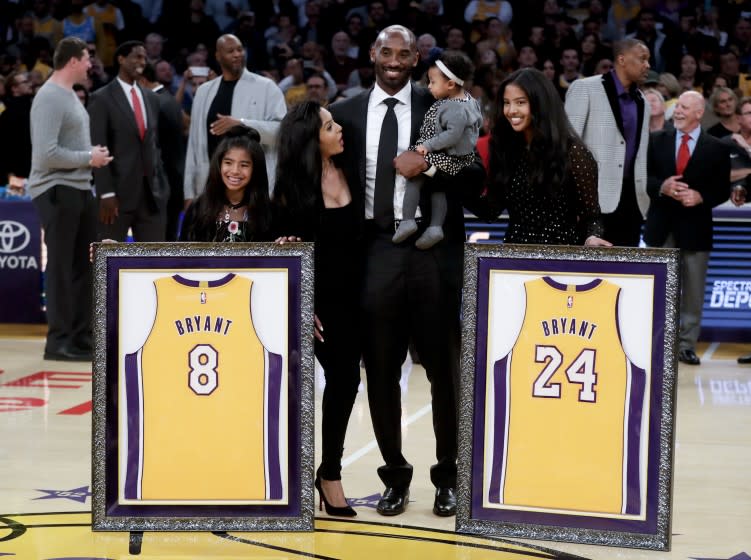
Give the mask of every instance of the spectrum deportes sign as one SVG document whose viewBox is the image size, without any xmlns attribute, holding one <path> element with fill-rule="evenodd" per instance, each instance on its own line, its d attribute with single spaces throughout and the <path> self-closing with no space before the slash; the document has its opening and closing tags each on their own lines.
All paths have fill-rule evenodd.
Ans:
<svg viewBox="0 0 751 560">
<path fill-rule="evenodd" d="M 711 292 L 709 304 L 709 308 L 726 309 L 736 309 L 751 308 L 751 280 L 715 280 L 711 288 Z"/>
</svg>

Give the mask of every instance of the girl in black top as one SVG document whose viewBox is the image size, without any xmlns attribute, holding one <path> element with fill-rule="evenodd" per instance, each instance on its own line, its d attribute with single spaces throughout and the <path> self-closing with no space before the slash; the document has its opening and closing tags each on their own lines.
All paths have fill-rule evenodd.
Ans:
<svg viewBox="0 0 751 560">
<path fill-rule="evenodd" d="M 317 471 L 315 485 L 329 515 L 353 516 L 357 514 L 347 504 L 341 481 L 341 462 L 346 429 L 360 382 L 360 318 L 359 307 L 362 276 L 361 260 L 363 251 L 360 245 L 363 213 L 361 200 L 349 188 L 345 175 L 331 158 L 343 152 L 342 128 L 334 122 L 330 113 L 316 102 L 306 101 L 290 109 L 281 124 L 278 139 L 279 150 L 273 204 L 274 230 L 281 240 L 315 241 L 315 353 L 324 370 L 326 382 L 322 405 L 322 461 Z"/>
<path fill-rule="evenodd" d="M 578 244 L 608 246 L 612 244 L 600 238 L 603 230 L 600 218 L 597 165 L 592 155 L 570 126 L 561 101 L 551 82 L 539 70 L 528 68 L 514 72 L 501 85 L 499 92 L 499 105 L 504 113 L 496 121 L 490 142 L 489 197 L 497 216 L 505 207 L 509 213 L 509 226 L 504 239 L 506 243 L 539 244 Z"/>
<path fill-rule="evenodd" d="M 258 132 L 244 127 L 237 127 L 230 130 L 220 142 L 211 159 L 209 174 L 205 189 L 186 210 L 179 237 L 179 241 L 216 242 L 269 241 L 270 207 L 268 180 L 265 159 Z"/>
</svg>

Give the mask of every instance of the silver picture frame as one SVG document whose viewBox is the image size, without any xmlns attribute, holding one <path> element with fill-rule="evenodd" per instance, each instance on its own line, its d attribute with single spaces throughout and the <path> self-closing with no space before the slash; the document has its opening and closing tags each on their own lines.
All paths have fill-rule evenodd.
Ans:
<svg viewBox="0 0 751 560">
<path fill-rule="evenodd" d="M 95 245 L 94 272 L 94 326 L 92 468 L 92 530 L 100 531 L 312 531 L 314 515 L 313 487 L 314 433 L 313 276 L 313 244 L 305 243 L 103 243 Z M 157 482 L 173 473 L 185 477 L 182 466 L 176 469 L 168 452 L 156 453 L 145 445 L 143 434 L 169 430 L 169 438 L 188 443 L 189 452 L 193 433 L 187 428 L 175 427 L 162 418 L 181 413 L 179 401 L 156 390 L 155 380 L 166 376 L 154 366 L 147 385 L 143 380 L 149 369 L 144 348 L 150 339 L 154 349 L 149 355 L 176 352 L 180 345 L 156 339 L 158 299 L 165 299 L 160 309 L 166 309 L 173 282 L 210 287 L 199 297 L 217 299 L 211 289 L 235 283 L 240 290 L 238 318 L 249 314 L 252 334 L 262 343 L 253 360 L 265 377 L 258 375 L 262 406 L 248 406 L 212 433 L 218 441 L 243 440 L 250 424 L 260 431 L 252 455 L 264 471 L 257 495 L 244 489 L 235 500 L 233 487 L 221 491 L 210 488 L 203 494 L 189 486 L 163 491 Z M 219 375 L 228 370 L 245 373 L 244 367 L 221 368 L 221 364 L 240 363 L 244 346 L 232 343 L 223 347 L 215 379 L 230 380 Z M 183 381 L 193 374 L 187 363 L 176 366 L 175 378 Z M 236 474 L 238 488 L 251 484 Z M 210 376 L 196 376 L 196 383 L 205 383 Z M 181 355 L 166 362 L 183 364 Z M 184 331 L 188 326 L 176 321 L 175 328 Z M 245 314 L 241 301 L 252 302 Z M 141 339 L 143 355 L 135 359 Z M 164 288 L 157 288 L 156 279 L 163 278 Z M 156 414 L 157 407 L 163 407 L 164 414 Z"/>
<path fill-rule="evenodd" d="M 456 531 L 463 533 L 661 550 L 670 549 L 676 394 L 676 339 L 678 326 L 679 260 L 678 250 L 655 249 L 483 244 L 465 244 L 461 368 Z M 554 369 L 546 354 L 532 356 L 529 350 L 544 346 L 558 352 L 552 342 L 539 341 L 553 330 L 545 321 L 535 321 L 545 307 L 546 285 L 568 289 L 575 284 L 606 282 L 615 286 L 615 327 L 603 321 L 619 342 L 630 365 L 628 350 L 640 355 L 639 366 L 621 373 L 621 362 L 598 362 L 595 375 L 583 380 L 585 369 L 570 369 L 573 378 L 560 377 L 562 368 Z M 548 461 L 533 461 L 533 468 L 523 469 L 537 453 L 547 453 L 541 425 L 552 426 L 558 450 L 586 439 L 586 434 L 555 432 L 555 426 L 575 426 L 575 408 L 595 405 L 595 390 L 584 400 L 581 393 L 585 388 L 605 391 L 607 379 L 625 379 L 630 392 L 620 391 L 621 400 L 610 407 L 603 396 L 599 405 L 622 422 L 602 441 L 615 441 L 632 465 L 614 476 L 621 486 L 613 491 L 619 501 L 603 505 L 586 502 L 586 492 L 571 491 L 573 498 L 543 477 L 566 464 L 596 466 L 604 452 L 594 446 L 580 455 L 559 454 Z M 543 397 L 556 397 L 544 403 L 572 402 L 570 406 L 540 408 Z M 582 301 L 575 292 L 568 305 Z M 603 308 L 612 311 L 612 295 Z M 564 400 L 578 390 L 579 399 Z M 551 490 L 539 493 L 536 483 Z M 556 329 L 565 325 L 565 320 L 556 322 Z M 531 422 L 527 410 L 536 411 Z"/>
</svg>

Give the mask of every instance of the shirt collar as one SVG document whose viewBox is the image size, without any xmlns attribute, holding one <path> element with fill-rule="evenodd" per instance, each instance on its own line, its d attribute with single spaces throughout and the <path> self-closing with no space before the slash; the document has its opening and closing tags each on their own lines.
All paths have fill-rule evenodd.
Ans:
<svg viewBox="0 0 751 560">
<path fill-rule="evenodd" d="M 371 97 L 371 102 L 375 105 L 390 97 L 395 97 L 401 104 L 410 105 L 411 101 L 411 92 L 412 90 L 411 81 L 408 81 L 406 85 L 398 92 L 394 96 L 387 94 L 376 82 Z"/>
<path fill-rule="evenodd" d="M 677 131 L 677 138 L 680 142 L 684 134 L 688 134 L 693 141 L 696 142 L 701 131 L 701 127 L 700 125 L 696 127 L 691 131 L 687 132 Z"/>
<path fill-rule="evenodd" d="M 133 87 L 137 88 L 137 84 L 134 82 L 133 84 L 129 84 L 118 77 L 115 77 L 125 93 L 130 96 L 130 92 Z"/>
<path fill-rule="evenodd" d="M 627 90 L 618 77 L 618 76 L 614 69 L 609 71 L 613 78 L 616 90 L 616 92 L 619 97 L 625 94 L 633 97 L 635 93 L 636 88 L 636 84 L 632 84 Z"/>
</svg>

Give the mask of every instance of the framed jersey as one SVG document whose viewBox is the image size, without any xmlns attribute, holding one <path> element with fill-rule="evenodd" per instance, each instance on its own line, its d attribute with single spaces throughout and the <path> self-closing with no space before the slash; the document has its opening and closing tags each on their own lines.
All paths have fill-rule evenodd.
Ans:
<svg viewBox="0 0 751 560">
<path fill-rule="evenodd" d="M 457 531 L 464 532 L 665 550 L 669 548 L 676 373 L 675 346 L 678 315 L 678 254 L 674 250 L 528 246 L 467 244 L 465 252 L 464 325 L 460 419 Z"/>
<path fill-rule="evenodd" d="M 93 530 L 212 530 L 313 530 L 313 451 L 312 244 L 98 244 L 95 261 L 95 359 L 93 367 Z"/>
</svg>

